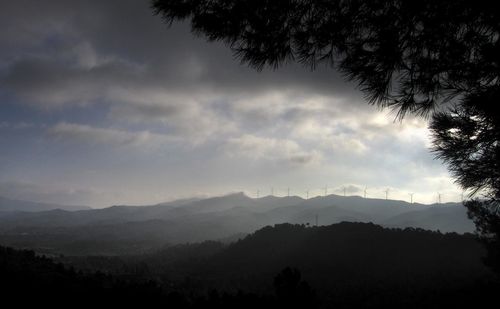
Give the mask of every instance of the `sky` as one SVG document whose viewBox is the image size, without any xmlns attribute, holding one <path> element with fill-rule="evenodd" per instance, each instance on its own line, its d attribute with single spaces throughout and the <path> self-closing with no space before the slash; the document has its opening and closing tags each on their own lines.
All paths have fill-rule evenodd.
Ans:
<svg viewBox="0 0 500 309">
<path fill-rule="evenodd" d="M 312 196 L 330 193 L 362 196 L 366 187 L 367 197 L 383 198 L 389 188 L 389 198 L 408 200 L 413 192 L 414 202 L 435 203 L 440 192 L 442 202 L 461 201 L 461 190 L 454 185 L 446 167 L 429 152 L 430 141 L 426 119 L 409 117 L 399 123 L 392 112 L 369 105 L 355 84 L 347 82 L 333 67 L 319 67 L 314 71 L 292 62 L 276 70 L 268 69 L 258 72 L 241 64 L 224 44 L 209 42 L 192 34 L 188 23 L 177 23 L 168 28 L 158 16 L 154 16 L 147 0 L 43 0 L 18 0 L 0 2 L 0 196 L 44 202 L 102 207 L 119 204 L 151 204 L 193 196 L 211 196 L 242 191 L 252 197 L 269 195 L 272 187 L 275 195 L 286 195 L 289 187 L 291 195 Z"/>
</svg>

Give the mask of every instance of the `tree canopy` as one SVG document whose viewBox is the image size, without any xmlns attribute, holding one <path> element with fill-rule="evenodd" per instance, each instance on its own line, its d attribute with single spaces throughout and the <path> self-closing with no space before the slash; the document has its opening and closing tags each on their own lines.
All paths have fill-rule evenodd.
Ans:
<svg viewBox="0 0 500 309">
<path fill-rule="evenodd" d="M 287 62 L 294 61 L 309 65 L 313 69 L 320 63 L 334 65 L 350 79 L 357 81 L 371 102 L 396 109 L 401 117 L 409 113 L 427 115 L 441 103 L 447 102 L 459 95 L 467 95 L 498 84 L 500 46 L 498 40 L 500 26 L 497 10 L 494 5 L 474 6 L 472 1 L 417 1 L 386 0 L 364 1 L 300 0 L 153 0 L 153 7 L 169 24 L 176 20 L 190 19 L 193 33 L 205 35 L 209 40 L 225 42 L 243 62 L 260 70 L 267 65 L 275 68 Z"/>
</svg>

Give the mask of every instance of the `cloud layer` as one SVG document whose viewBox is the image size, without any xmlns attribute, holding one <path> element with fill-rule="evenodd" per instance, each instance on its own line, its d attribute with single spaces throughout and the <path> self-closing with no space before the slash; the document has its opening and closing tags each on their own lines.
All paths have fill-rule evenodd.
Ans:
<svg viewBox="0 0 500 309">
<path fill-rule="evenodd" d="M 164 199 L 195 194 L 215 194 L 240 190 L 252 191 L 269 186 L 295 187 L 297 193 L 327 184 L 336 190 L 348 186 L 350 194 L 361 194 L 365 185 L 380 193 L 388 186 L 405 198 L 408 192 L 421 192 L 422 199 L 433 200 L 434 190 L 457 192 L 444 168 L 426 151 L 429 141 L 425 120 L 409 118 L 402 123 L 393 123 L 393 116 L 366 104 L 361 93 L 330 67 L 320 67 L 315 71 L 293 64 L 275 71 L 256 72 L 239 64 L 225 46 L 194 37 L 185 24 L 176 24 L 169 28 L 153 15 L 146 1 L 123 0 L 97 1 L 78 1 L 48 0 L 41 3 L 33 0 L 4 2 L 0 11 L 0 130 L 0 142 L 5 146 L 0 152 L 0 181 L 7 183 L 29 183 L 32 189 L 51 183 L 49 192 L 87 192 L 83 201 L 93 204 L 160 201 Z M 28 189 L 23 191 L 27 198 L 40 198 L 39 188 L 30 195 Z"/>
</svg>

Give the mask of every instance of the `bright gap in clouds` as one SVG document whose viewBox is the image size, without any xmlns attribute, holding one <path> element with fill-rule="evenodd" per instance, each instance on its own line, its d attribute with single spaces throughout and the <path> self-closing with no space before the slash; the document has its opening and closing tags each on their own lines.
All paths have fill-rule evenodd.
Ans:
<svg viewBox="0 0 500 309">
<path fill-rule="evenodd" d="M 347 83 L 331 68 L 320 68 L 313 72 L 299 66 L 291 65 L 277 71 L 256 72 L 239 64 L 224 46 L 193 37 L 186 25 L 175 25 L 168 30 L 151 12 L 146 1 L 44 1 L 44 7 L 36 9 L 36 0 L 6 3 L 0 14 L 0 70 L 0 144 L 0 196 L 57 203 L 82 204 L 99 207 L 115 204 L 151 204 L 182 197 L 215 195 L 243 191 L 252 196 L 269 194 L 272 186 L 276 195 L 285 195 L 289 186 L 293 195 L 305 196 L 308 189 L 311 197 L 323 193 L 326 185 L 329 193 L 353 195 L 363 196 L 367 186 L 367 197 L 385 198 L 385 190 L 389 189 L 389 198 L 407 200 L 411 191 L 416 202 L 433 203 L 441 192 L 443 202 L 461 200 L 460 190 L 453 184 L 445 167 L 430 154 L 427 124 L 423 119 L 408 118 L 401 123 L 393 121 L 393 116 L 368 105 L 354 85 Z"/>
</svg>

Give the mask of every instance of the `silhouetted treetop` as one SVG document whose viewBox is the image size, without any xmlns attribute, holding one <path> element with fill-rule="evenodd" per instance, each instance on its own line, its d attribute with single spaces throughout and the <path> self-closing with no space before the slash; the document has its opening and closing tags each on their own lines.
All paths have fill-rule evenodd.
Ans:
<svg viewBox="0 0 500 309">
<path fill-rule="evenodd" d="M 426 1 L 378 0 L 373 1 L 295 0 L 152 0 L 154 11 L 163 17 L 168 24 L 176 20 L 190 19 L 193 33 L 205 35 L 209 40 L 226 42 L 240 60 L 259 70 L 266 66 L 277 67 L 287 62 L 294 61 L 309 65 L 313 69 L 320 63 L 337 66 L 349 79 L 357 81 L 371 103 L 396 110 L 400 119 L 408 113 L 427 115 L 439 105 L 456 97 L 471 94 L 486 88 L 499 85 L 500 45 L 498 41 L 500 26 L 498 11 L 492 3 L 464 0 Z"/>
</svg>

